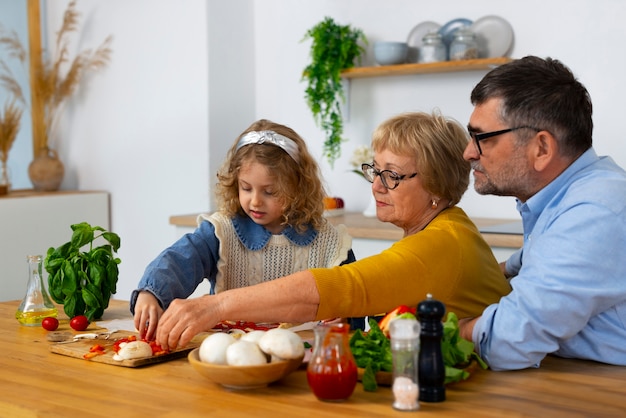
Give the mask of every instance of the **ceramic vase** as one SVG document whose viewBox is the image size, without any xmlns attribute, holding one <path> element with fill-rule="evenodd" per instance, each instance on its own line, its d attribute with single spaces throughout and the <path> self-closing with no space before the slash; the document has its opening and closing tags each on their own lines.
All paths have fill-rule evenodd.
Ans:
<svg viewBox="0 0 626 418">
<path fill-rule="evenodd" d="M 0 160 L 0 195 L 7 195 L 10 190 L 11 186 L 9 174 L 7 165 L 5 160 Z"/>
<path fill-rule="evenodd" d="M 55 191 L 59 189 L 64 176 L 64 165 L 59 159 L 56 151 L 48 148 L 42 148 L 38 153 L 36 157 L 29 166 L 28 173 L 35 190 L 42 191 Z"/>
</svg>

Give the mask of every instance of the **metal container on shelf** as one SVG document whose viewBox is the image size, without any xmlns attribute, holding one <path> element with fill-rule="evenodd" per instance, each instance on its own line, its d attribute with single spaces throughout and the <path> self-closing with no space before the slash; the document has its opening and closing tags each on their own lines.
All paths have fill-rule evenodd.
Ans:
<svg viewBox="0 0 626 418">
<path fill-rule="evenodd" d="M 470 28 L 459 28 L 454 34 L 453 42 L 450 44 L 449 59 L 453 61 L 474 59 L 478 59 L 478 47 L 475 34 Z"/>
<path fill-rule="evenodd" d="M 431 32 L 426 34 L 423 38 L 423 44 L 418 50 L 418 63 L 428 63 L 446 61 L 447 57 L 447 50 L 440 34 L 435 32 Z"/>
</svg>

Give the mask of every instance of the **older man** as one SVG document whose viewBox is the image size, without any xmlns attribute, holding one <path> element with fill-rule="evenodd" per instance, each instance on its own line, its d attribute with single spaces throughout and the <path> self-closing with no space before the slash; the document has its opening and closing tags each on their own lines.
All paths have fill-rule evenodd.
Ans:
<svg viewBox="0 0 626 418">
<path fill-rule="evenodd" d="M 538 366 L 547 353 L 626 366 L 626 174 L 610 157 L 599 157 L 592 147 L 592 105 L 588 92 L 567 67 L 556 60 L 528 56 L 492 70 L 472 91 L 471 100 L 475 107 L 468 126 L 471 137 L 463 156 L 472 163 L 477 193 L 516 197 L 524 228 L 524 246 L 500 266 L 505 275 L 511 278 L 512 292 L 484 310 L 482 316 L 462 322 L 462 336 L 473 341 L 479 353 L 494 370 L 519 369 Z"/>
</svg>

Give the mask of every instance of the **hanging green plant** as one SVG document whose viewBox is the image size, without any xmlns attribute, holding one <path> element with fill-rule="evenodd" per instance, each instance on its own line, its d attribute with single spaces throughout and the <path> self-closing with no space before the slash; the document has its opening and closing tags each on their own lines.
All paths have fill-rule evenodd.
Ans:
<svg viewBox="0 0 626 418">
<path fill-rule="evenodd" d="M 340 107 L 345 100 L 341 78 L 341 72 L 346 69 L 354 67 L 354 61 L 362 55 L 365 51 L 363 44 L 367 45 L 367 40 L 363 32 L 359 29 L 353 28 L 349 25 L 338 25 L 331 17 L 326 17 L 323 21 L 307 31 L 303 40 L 312 39 L 312 43 L 310 52 L 311 62 L 304 70 L 303 79 L 308 83 L 305 93 L 306 100 L 316 122 L 325 133 L 324 156 L 332 166 L 340 155 L 343 131 L 343 121 Z"/>
</svg>

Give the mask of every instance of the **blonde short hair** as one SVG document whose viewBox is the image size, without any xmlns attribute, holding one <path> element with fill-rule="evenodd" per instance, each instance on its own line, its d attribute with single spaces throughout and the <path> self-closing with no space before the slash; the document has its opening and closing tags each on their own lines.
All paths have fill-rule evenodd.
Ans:
<svg viewBox="0 0 626 418">
<path fill-rule="evenodd" d="M 457 204 L 469 186 L 470 163 L 463 158 L 463 153 L 468 141 L 468 135 L 464 128 L 456 121 L 445 117 L 436 110 L 431 114 L 420 112 L 404 113 L 391 118 L 380 124 L 373 133 L 371 145 L 374 152 L 389 150 L 395 154 L 414 158 L 419 176 L 426 191 L 444 199 L 449 199 L 451 205 Z"/>
</svg>

